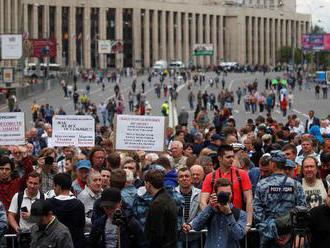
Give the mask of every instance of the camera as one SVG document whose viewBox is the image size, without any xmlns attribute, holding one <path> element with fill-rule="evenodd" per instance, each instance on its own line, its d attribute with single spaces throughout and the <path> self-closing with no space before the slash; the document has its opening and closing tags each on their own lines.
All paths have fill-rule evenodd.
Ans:
<svg viewBox="0 0 330 248">
<path fill-rule="evenodd" d="M 120 226 L 124 224 L 125 224 L 125 218 L 121 209 L 116 209 L 113 214 L 112 217 L 112 224 L 117 225 L 115 226 Z"/>
<path fill-rule="evenodd" d="M 229 201 L 230 193 L 226 192 L 219 192 L 221 193 L 217 194 L 217 200 L 220 205 L 226 205 Z"/>
<path fill-rule="evenodd" d="M 31 239 L 31 232 L 29 231 L 20 231 L 17 236 L 18 240 L 18 244 L 20 248 L 26 248 L 30 247 Z"/>
<path fill-rule="evenodd" d="M 301 206 L 296 206 L 291 212 L 291 224 L 293 229 L 298 229 L 303 230 L 308 228 L 309 217 L 310 215 L 309 210 L 307 207 Z"/>
<path fill-rule="evenodd" d="M 50 156 L 47 156 L 45 159 L 45 165 L 53 165 L 54 161 L 54 158 Z"/>
</svg>

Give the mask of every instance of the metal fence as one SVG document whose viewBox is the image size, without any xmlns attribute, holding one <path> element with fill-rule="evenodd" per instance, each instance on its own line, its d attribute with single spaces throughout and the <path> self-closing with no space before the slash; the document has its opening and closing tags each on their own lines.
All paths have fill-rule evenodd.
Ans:
<svg viewBox="0 0 330 248">
<path fill-rule="evenodd" d="M 16 234 L 8 234 L 4 235 L 4 246 L 0 246 L 0 247 L 13 248 L 26 248 L 24 247 L 20 247 L 18 240 L 18 238 Z M 200 231 L 196 231 L 192 230 L 187 234 L 185 236 L 185 248 L 189 248 L 189 243 L 188 241 L 189 235 L 196 234 L 200 234 L 200 247 L 202 248 L 204 247 L 205 239 L 206 234 L 207 236 L 208 230 L 206 229 L 204 229 Z M 248 240 L 249 236 L 247 235 L 245 235 L 244 242 L 244 246 L 240 247 L 243 248 L 248 248 Z M 249 232 L 249 233 L 253 233 L 257 232 L 257 229 L 255 228 L 251 228 Z M 89 233 L 84 233 L 86 240 L 89 236 Z"/>
</svg>

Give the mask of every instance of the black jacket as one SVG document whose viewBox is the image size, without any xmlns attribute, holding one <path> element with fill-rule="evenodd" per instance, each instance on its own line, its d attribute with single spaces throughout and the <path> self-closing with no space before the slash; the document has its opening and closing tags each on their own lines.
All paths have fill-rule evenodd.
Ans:
<svg viewBox="0 0 330 248">
<path fill-rule="evenodd" d="M 133 216 L 127 216 L 124 212 L 123 216 L 124 224 L 120 226 L 120 236 L 121 248 L 148 248 L 148 245 L 141 227 Z M 87 248 L 105 248 L 105 230 L 106 222 L 108 217 L 104 215 L 103 216 L 94 221 L 90 235 L 87 244 Z"/>
<path fill-rule="evenodd" d="M 154 197 L 149 210 L 146 220 L 145 228 L 145 232 L 147 239 L 150 243 L 150 247 L 155 248 L 177 248 L 177 222 L 178 210 L 175 202 L 171 196 L 162 188 Z"/>
<path fill-rule="evenodd" d="M 51 198 L 47 200 L 50 202 L 51 208 L 53 212 L 61 223 L 65 225 L 69 230 L 71 234 L 72 240 L 75 248 L 85 248 L 84 226 L 85 228 L 85 210 L 84 206 L 82 202 L 75 198 L 66 200 L 59 200 L 55 198 Z"/>
<path fill-rule="evenodd" d="M 67 227 L 66 227 L 56 219 L 48 226 L 49 227 L 45 230 L 39 230 L 39 227 L 36 225 L 33 226 L 31 232 L 31 242 L 30 247 L 44 247 L 65 248 L 72 248 L 73 246 L 71 236 Z"/>
<path fill-rule="evenodd" d="M 310 210 L 309 223 L 309 227 L 311 231 L 312 236 L 311 241 L 311 248 L 328 248 L 330 243 L 330 208 L 326 205 L 321 205 Z"/>
<path fill-rule="evenodd" d="M 308 119 L 306 120 L 305 125 L 305 133 L 307 133 L 311 127 L 315 125 L 320 126 L 320 120 L 318 118 L 314 117 L 313 120 L 312 124 L 308 126 Z"/>
</svg>

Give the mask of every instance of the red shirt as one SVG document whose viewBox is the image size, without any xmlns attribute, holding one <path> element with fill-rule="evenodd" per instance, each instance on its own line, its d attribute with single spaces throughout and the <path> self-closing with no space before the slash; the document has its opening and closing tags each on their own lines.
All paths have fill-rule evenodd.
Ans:
<svg viewBox="0 0 330 248">
<path fill-rule="evenodd" d="M 241 180 L 243 191 L 247 191 L 252 189 L 252 186 L 247 172 L 236 167 L 232 166 L 230 171 L 223 173 L 220 172 L 220 168 L 216 170 L 215 178 L 214 183 L 220 178 L 220 174 L 221 174 L 221 178 L 225 178 L 231 181 L 232 182 L 233 200 L 233 204 L 235 208 L 239 208 L 242 209 L 243 203 L 242 194 L 239 181 L 236 174 L 236 170 L 238 170 Z M 211 194 L 213 192 L 212 185 L 212 173 L 209 173 L 206 177 L 203 183 L 202 190 L 202 192 L 206 192 Z"/>
<path fill-rule="evenodd" d="M 3 204 L 6 210 L 7 211 L 8 211 L 11 201 L 14 195 L 14 194 L 18 192 L 20 188 L 21 182 L 20 178 L 16 178 L 6 182 L 0 182 L 0 200 Z"/>
</svg>

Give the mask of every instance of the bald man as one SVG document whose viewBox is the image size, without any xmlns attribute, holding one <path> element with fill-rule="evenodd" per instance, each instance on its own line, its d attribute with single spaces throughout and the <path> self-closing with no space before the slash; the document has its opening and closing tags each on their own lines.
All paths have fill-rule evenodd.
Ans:
<svg viewBox="0 0 330 248">
<path fill-rule="evenodd" d="M 193 165 L 190 169 L 192 176 L 193 180 L 193 184 L 195 188 L 201 189 L 202 187 L 203 182 L 205 175 L 203 167 L 200 165 Z"/>
</svg>

